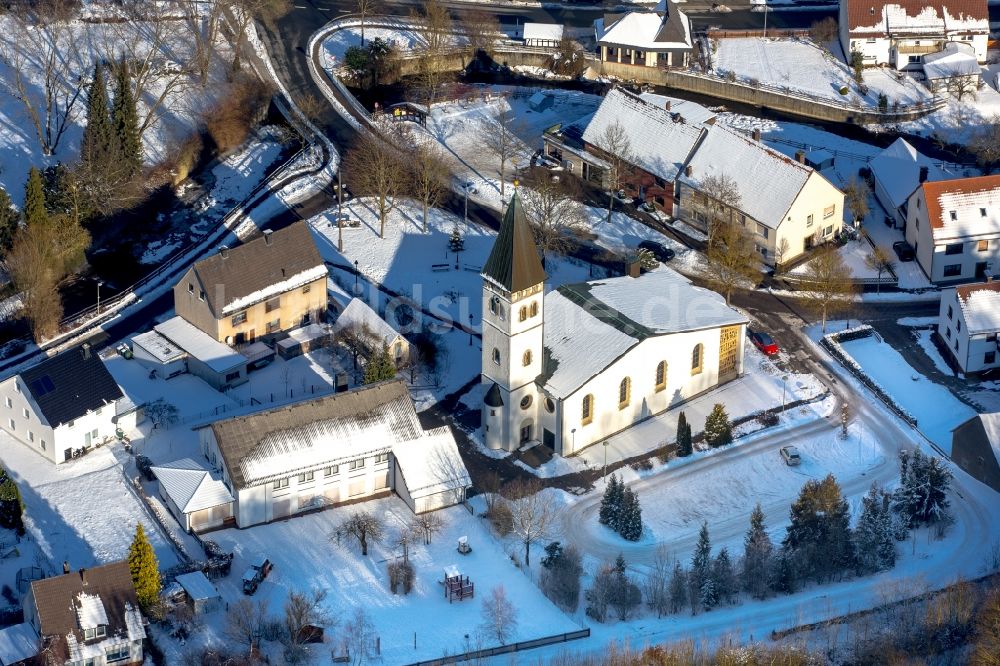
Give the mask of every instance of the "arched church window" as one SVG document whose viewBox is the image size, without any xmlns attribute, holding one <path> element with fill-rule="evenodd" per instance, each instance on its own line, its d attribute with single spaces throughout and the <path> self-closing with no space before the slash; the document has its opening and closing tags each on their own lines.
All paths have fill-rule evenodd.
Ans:
<svg viewBox="0 0 1000 666">
<path fill-rule="evenodd" d="M 656 365 L 655 382 L 655 387 L 656 391 L 663 391 L 666 387 L 667 369 L 667 365 L 666 361 L 661 361 Z"/>
<path fill-rule="evenodd" d="M 704 353 L 702 343 L 697 343 L 692 352 L 692 367 L 691 369 L 692 375 L 700 374 L 703 369 Z"/>
<path fill-rule="evenodd" d="M 521 306 L 519 312 L 519 321 L 523 322 L 527 319 L 528 315 L 528 310 L 526 306 Z"/>
<path fill-rule="evenodd" d="M 492 357 L 495 364 L 500 365 L 501 361 L 501 357 L 500 352 L 498 348 L 494 348 L 492 352 Z"/>
<path fill-rule="evenodd" d="M 538 315 L 539 310 L 538 301 L 533 301 L 530 305 L 530 317 L 534 317 Z"/>
<path fill-rule="evenodd" d="M 592 394 L 589 394 L 584 396 L 582 403 L 582 425 L 586 425 L 592 422 L 594 405 L 594 398 Z"/>
<path fill-rule="evenodd" d="M 621 380 L 619 387 L 619 409 L 623 409 L 624 407 L 628 406 L 630 398 L 630 386 L 631 382 L 629 377 L 626 377 Z"/>
<path fill-rule="evenodd" d="M 522 362 L 523 366 L 529 366 L 532 361 L 532 354 L 531 350 L 526 350 L 522 357 Z"/>
</svg>

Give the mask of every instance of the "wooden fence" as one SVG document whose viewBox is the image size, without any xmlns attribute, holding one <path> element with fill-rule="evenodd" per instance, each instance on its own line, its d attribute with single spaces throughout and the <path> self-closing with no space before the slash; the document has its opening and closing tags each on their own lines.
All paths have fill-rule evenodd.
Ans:
<svg viewBox="0 0 1000 666">
<path fill-rule="evenodd" d="M 479 650 L 471 651 L 465 653 L 440 657 L 436 659 L 414 662 L 406 666 L 439 666 L 515 653 L 521 651 L 590 637 L 591 633 L 589 627 L 581 630 L 552 636 Z"/>
</svg>

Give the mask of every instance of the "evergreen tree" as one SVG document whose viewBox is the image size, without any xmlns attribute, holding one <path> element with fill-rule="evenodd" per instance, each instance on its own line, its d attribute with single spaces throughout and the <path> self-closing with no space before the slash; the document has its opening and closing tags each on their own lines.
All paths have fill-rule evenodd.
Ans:
<svg viewBox="0 0 1000 666">
<path fill-rule="evenodd" d="M 23 533 L 23 524 L 22 520 L 23 508 L 23 503 L 19 488 L 4 470 L 0 468 L 0 527 L 15 530 L 19 533 Z"/>
<path fill-rule="evenodd" d="M 773 545 L 764 525 L 764 514 L 758 501 L 750 517 L 750 526 L 744 540 L 745 545 L 742 572 L 742 587 L 756 599 L 762 599 L 766 597 L 768 592 L 768 580 L 773 550 Z"/>
<path fill-rule="evenodd" d="M 624 482 L 619 479 L 616 474 L 612 474 L 605 491 L 599 512 L 599 522 L 616 531 L 620 531 L 620 520 L 624 497 Z"/>
<path fill-rule="evenodd" d="M 387 347 L 383 345 L 381 350 L 372 356 L 366 364 L 363 382 L 367 385 L 386 380 L 393 379 L 396 375 L 396 367 Z"/>
<path fill-rule="evenodd" d="M 688 575 L 689 591 L 689 599 L 693 612 L 697 612 L 698 606 L 703 607 L 702 599 L 705 582 L 711 577 L 711 546 L 707 524 L 705 520 L 700 529 L 698 540 L 692 559 L 692 566 Z"/>
<path fill-rule="evenodd" d="M 819 581 L 853 566 L 853 545 L 850 532 L 849 507 L 832 473 L 821 481 L 810 480 L 803 487 L 790 512 L 791 520 L 782 546 L 787 550 L 798 555 L 806 574 Z"/>
<path fill-rule="evenodd" d="M 691 427 L 686 418 L 685 412 L 681 411 L 678 418 L 676 443 L 677 441 L 677 456 L 684 457 L 691 455 L 692 451 L 692 442 Z"/>
<path fill-rule="evenodd" d="M 622 509 L 619 524 L 619 532 L 623 538 L 629 541 L 637 541 L 641 538 L 643 526 L 642 524 L 641 509 L 638 497 L 627 485 L 623 490 Z"/>
<path fill-rule="evenodd" d="M 28 178 L 25 187 L 24 205 L 22 209 L 23 220 L 26 226 L 34 226 L 44 224 L 48 218 L 45 199 L 43 181 L 40 171 L 33 166 L 29 172 Z"/>
<path fill-rule="evenodd" d="M 687 575 L 680 562 L 675 560 L 675 564 L 669 586 L 669 593 L 671 612 L 679 612 L 687 603 L 687 590 L 688 586 L 687 579 Z"/>
<path fill-rule="evenodd" d="M 140 171 L 142 163 L 142 148 L 139 129 L 138 113 L 127 60 L 123 59 L 118 64 L 116 68 L 114 100 L 112 111 L 112 117 L 117 143 L 120 149 L 120 157 L 127 166 L 127 177 L 133 177 Z"/>
<path fill-rule="evenodd" d="M 717 597 L 719 602 L 728 604 L 733 602 L 738 591 L 738 583 L 735 572 L 734 567 L 726 547 L 720 548 L 720 550 L 713 563 L 712 577 L 714 581 Z"/>
<path fill-rule="evenodd" d="M 616 558 L 615 562 L 613 566 L 613 570 L 617 576 L 624 576 L 627 571 L 627 564 L 624 558 L 623 553 L 620 552 Z"/>
<path fill-rule="evenodd" d="M 717 587 L 713 577 L 710 575 L 701 582 L 699 594 L 699 602 L 702 608 L 706 610 L 710 610 L 719 604 L 719 596 Z"/>
<path fill-rule="evenodd" d="M 158 562 L 154 551 L 145 534 L 142 524 L 137 522 L 134 539 L 129 549 L 128 560 L 131 574 L 139 603 L 143 610 L 147 610 L 157 603 L 161 588 L 160 574 L 158 568 Z"/>
<path fill-rule="evenodd" d="M 556 541 L 547 545 L 544 550 L 546 554 L 541 561 L 542 568 L 552 568 L 558 564 L 560 558 L 562 557 L 563 549 L 560 542 Z"/>
<path fill-rule="evenodd" d="M 770 580 L 771 588 L 776 592 L 786 594 L 794 593 L 798 588 L 798 582 L 799 578 L 796 566 L 796 558 L 790 553 L 786 549 L 782 549 L 774 559 L 770 576 Z"/>
<path fill-rule="evenodd" d="M 730 444 L 733 440 L 732 426 L 724 407 L 721 403 L 716 403 L 712 411 L 707 418 L 704 431 L 705 441 L 710 447 L 714 448 Z"/>
<path fill-rule="evenodd" d="M 13 246 L 13 238 L 19 226 L 20 216 L 18 211 L 14 207 L 10 198 L 6 190 L 0 187 L 0 255 L 4 254 Z"/>
<path fill-rule="evenodd" d="M 87 122 L 81 142 L 81 161 L 86 169 L 92 170 L 96 169 L 103 172 L 109 169 L 118 157 L 117 139 L 109 110 L 106 81 L 103 66 L 99 61 L 95 66 L 93 79 L 88 90 L 88 101 L 86 114 Z"/>
<path fill-rule="evenodd" d="M 615 609 L 619 620 L 626 620 L 641 603 L 641 590 L 627 573 L 627 564 L 624 557 L 620 552 L 611 570 L 613 578 L 613 583 L 609 600 L 610 605 Z"/>
<path fill-rule="evenodd" d="M 952 477 L 951 473 L 940 459 L 924 454 L 917 448 L 910 457 L 905 451 L 900 453 L 900 486 L 893 495 L 892 508 L 901 514 L 909 528 L 915 527 L 947 518 L 950 504 L 947 495 Z"/>
<path fill-rule="evenodd" d="M 877 484 L 873 483 L 867 494 L 862 499 L 862 511 L 854 532 L 854 544 L 857 569 L 860 574 L 872 573 L 891 568 L 895 565 L 896 551 L 893 517 L 890 507 L 890 495 L 881 489 Z"/>
</svg>

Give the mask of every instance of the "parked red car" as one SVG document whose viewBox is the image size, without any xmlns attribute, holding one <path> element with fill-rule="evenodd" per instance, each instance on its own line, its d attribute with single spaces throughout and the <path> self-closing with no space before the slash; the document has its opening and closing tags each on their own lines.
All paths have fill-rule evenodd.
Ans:
<svg viewBox="0 0 1000 666">
<path fill-rule="evenodd" d="M 752 331 L 749 335 L 752 342 L 758 349 L 766 355 L 771 356 L 778 354 L 779 350 L 778 346 L 774 341 L 767 333 Z"/>
</svg>

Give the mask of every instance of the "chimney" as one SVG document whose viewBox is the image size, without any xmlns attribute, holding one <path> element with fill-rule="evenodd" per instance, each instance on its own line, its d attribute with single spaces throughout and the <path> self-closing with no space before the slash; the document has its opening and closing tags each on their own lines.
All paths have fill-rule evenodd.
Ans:
<svg viewBox="0 0 1000 666">
<path fill-rule="evenodd" d="M 84 567 L 79 570 L 79 575 L 80 575 L 83 586 L 87 586 L 88 583 L 87 578 L 87 571 Z"/>
<path fill-rule="evenodd" d="M 68 561 L 64 561 L 63 564 L 63 574 L 69 574 L 71 571 L 70 566 Z"/>
<path fill-rule="evenodd" d="M 272 230 L 263 230 L 264 240 L 265 238 L 265 244 L 269 246 L 272 244 Z"/>
<path fill-rule="evenodd" d="M 761 131 L 759 127 L 753 127 L 751 135 L 752 139 L 757 142 L 760 142 L 761 138 Z"/>
<path fill-rule="evenodd" d="M 686 177 L 691 177 L 693 173 L 693 167 L 690 165 L 686 165 L 684 171 Z"/>
<path fill-rule="evenodd" d="M 795 160 L 801 164 L 805 164 L 805 152 L 801 150 L 797 150 L 795 154 Z"/>
<path fill-rule="evenodd" d="M 668 99 L 665 103 L 665 110 L 669 112 L 671 109 L 672 105 L 672 101 Z"/>
<path fill-rule="evenodd" d="M 921 166 L 919 170 L 919 183 L 923 183 L 927 181 L 929 176 L 929 168 L 926 166 Z"/>
<path fill-rule="evenodd" d="M 626 272 L 629 277 L 634 278 L 638 278 L 641 273 L 641 267 L 638 255 L 631 255 L 626 258 Z"/>
<path fill-rule="evenodd" d="M 91 355 L 91 348 L 90 343 L 84 343 L 81 347 L 81 351 L 82 355 L 85 360 L 89 360 Z"/>
<path fill-rule="evenodd" d="M 221 245 L 220 248 L 220 253 L 223 259 L 227 258 L 228 256 L 228 251 L 229 249 L 227 245 Z"/>
</svg>

